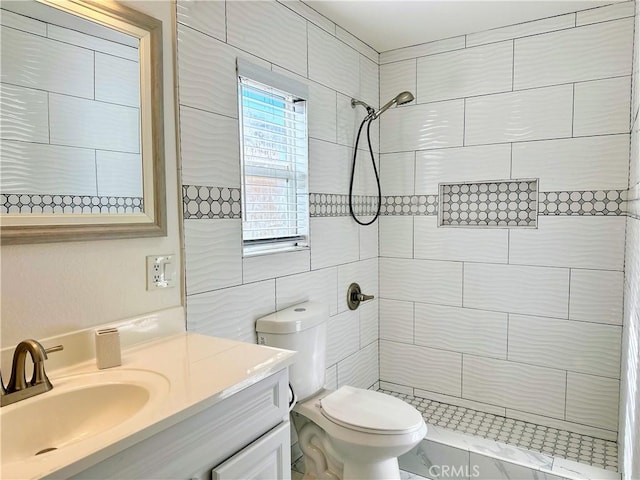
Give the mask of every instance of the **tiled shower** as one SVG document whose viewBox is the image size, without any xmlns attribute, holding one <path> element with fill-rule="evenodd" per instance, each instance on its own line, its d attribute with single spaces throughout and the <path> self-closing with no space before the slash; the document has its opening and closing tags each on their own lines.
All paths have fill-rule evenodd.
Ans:
<svg viewBox="0 0 640 480">
<path fill-rule="evenodd" d="M 634 1 L 378 53 L 301 2 L 197 2 L 178 0 L 178 72 L 188 328 L 193 331 L 254 342 L 254 321 L 260 316 L 310 299 L 327 303 L 330 312 L 327 385 L 381 388 L 420 402 L 434 402 L 619 443 L 625 478 L 637 478 L 638 449 L 637 394 L 640 300 L 639 166 L 637 148 L 637 44 L 634 53 Z M 309 86 L 310 251 L 242 258 L 236 62 L 237 56 L 303 82 Z M 381 220 L 368 228 L 352 222 L 345 203 L 355 132 L 365 111 L 351 108 L 351 96 L 377 106 L 403 89 L 415 93 L 413 103 L 387 111 L 372 134 L 381 172 L 383 203 Z M 375 186 L 363 150 L 354 189 L 364 213 L 375 201 Z M 345 294 L 352 280 L 377 299 L 354 311 L 347 310 Z"/>
</svg>

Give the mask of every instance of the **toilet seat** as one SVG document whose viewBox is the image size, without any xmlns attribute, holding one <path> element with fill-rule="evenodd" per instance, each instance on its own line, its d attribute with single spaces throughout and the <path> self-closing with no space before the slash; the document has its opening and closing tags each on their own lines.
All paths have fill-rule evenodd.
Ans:
<svg viewBox="0 0 640 480">
<path fill-rule="evenodd" d="M 356 388 L 348 386 L 343 386 L 320 400 L 320 410 L 327 419 L 346 428 L 366 433 L 379 434 L 404 434 L 421 428 L 424 424 L 421 414 L 414 408 L 401 400 L 386 394 L 374 391 Z"/>
</svg>

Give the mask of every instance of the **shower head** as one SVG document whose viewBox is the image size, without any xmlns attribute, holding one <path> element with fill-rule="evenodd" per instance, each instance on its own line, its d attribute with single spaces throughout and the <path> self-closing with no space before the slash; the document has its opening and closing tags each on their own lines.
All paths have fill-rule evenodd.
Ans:
<svg viewBox="0 0 640 480">
<path fill-rule="evenodd" d="M 405 91 L 400 93 L 376 112 L 371 115 L 371 119 L 376 119 L 383 113 L 394 105 L 402 105 L 410 102 L 414 100 L 414 97 L 412 93 L 408 91 Z"/>
</svg>

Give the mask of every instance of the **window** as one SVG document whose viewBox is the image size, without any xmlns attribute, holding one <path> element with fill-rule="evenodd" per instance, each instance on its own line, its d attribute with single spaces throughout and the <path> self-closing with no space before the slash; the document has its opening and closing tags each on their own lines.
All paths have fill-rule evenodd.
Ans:
<svg viewBox="0 0 640 480">
<path fill-rule="evenodd" d="M 288 92 L 292 89 L 305 94 L 304 87 L 284 77 L 252 65 L 242 68 L 243 63 L 238 60 L 241 157 L 243 250 L 245 255 L 302 248 L 308 247 L 309 212 L 308 199 L 308 149 L 306 100 L 300 95 Z"/>
</svg>

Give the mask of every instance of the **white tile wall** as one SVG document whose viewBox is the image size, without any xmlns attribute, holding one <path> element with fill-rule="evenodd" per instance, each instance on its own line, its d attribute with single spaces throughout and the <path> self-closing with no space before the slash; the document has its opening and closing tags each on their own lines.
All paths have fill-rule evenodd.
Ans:
<svg viewBox="0 0 640 480">
<path fill-rule="evenodd" d="M 383 154 L 379 156 L 380 168 L 380 176 L 382 195 L 410 195 L 414 193 L 415 152 L 400 152 L 402 153 Z"/>
<path fill-rule="evenodd" d="M 431 42 L 409 47 L 382 52 L 380 56 L 380 63 L 383 64 L 440 53 L 465 48 L 465 36 L 458 36 L 450 38 Z"/>
<path fill-rule="evenodd" d="M 307 249 L 301 251 L 278 253 L 267 255 L 257 255 L 243 258 L 243 283 L 248 283 L 310 271 L 310 251 Z"/>
<path fill-rule="evenodd" d="M 336 37 L 359 52 L 377 65 L 379 62 L 379 56 L 378 52 L 362 41 L 344 29 L 337 25 L 336 24 L 335 31 Z"/>
<path fill-rule="evenodd" d="M 628 173 L 629 135 L 607 135 L 601 136 L 541 141 L 517 143 L 513 145 L 512 178 L 539 178 L 540 191 L 618 189 L 625 189 Z"/>
<path fill-rule="evenodd" d="M 362 55 L 359 55 L 359 90 L 358 98 L 364 101 L 370 105 L 377 106 L 379 101 L 379 96 L 380 92 L 379 85 L 379 68 L 377 63 Z M 386 102 L 388 100 L 382 100 Z"/>
<path fill-rule="evenodd" d="M 630 76 L 579 83 L 575 83 L 574 114 L 574 136 L 598 135 L 629 132 L 629 116 L 631 97 Z"/>
<path fill-rule="evenodd" d="M 44 38 L 9 28 L 3 28 L 1 35 L 3 65 L 2 80 L 7 83 L 87 98 L 93 98 L 94 92 L 94 78 L 93 55 L 92 51 L 57 41 Z M 23 62 L 27 58 L 29 63 L 29 68 L 25 70 Z"/>
<path fill-rule="evenodd" d="M 380 377 L 378 365 L 379 365 L 379 351 L 377 342 L 373 342 L 342 361 L 338 365 L 338 387 L 349 385 L 359 388 L 368 388 L 377 382 Z"/>
<path fill-rule="evenodd" d="M 311 7 L 302 2 L 297 1 L 277 0 L 280 3 L 305 18 L 309 21 L 325 30 L 333 35 L 336 35 L 337 25 Z"/>
<path fill-rule="evenodd" d="M 550 367 L 565 370 L 617 378 L 620 371 L 620 352 L 621 328 L 617 326 L 538 317 L 516 315 L 512 314 L 509 318 L 509 346 L 508 359 L 518 362 Z"/>
<path fill-rule="evenodd" d="M 186 219 L 184 221 L 186 280 L 186 293 L 190 295 L 242 284 L 242 256 L 241 221 L 237 219 Z"/>
<path fill-rule="evenodd" d="M 379 248 L 378 241 L 379 232 L 378 234 L 379 225 L 377 221 L 370 226 L 359 226 L 359 246 L 360 252 L 359 259 L 364 260 L 378 257 Z"/>
<path fill-rule="evenodd" d="M 566 416 L 567 420 L 610 430 L 616 430 L 618 426 L 618 415 L 619 381 L 615 379 L 573 373 L 569 372 L 567 379 L 567 395 Z"/>
<path fill-rule="evenodd" d="M 470 48 L 418 58 L 417 63 L 417 103 L 422 103 L 509 91 L 512 89 L 513 41 L 507 41 L 479 47 Z"/>
<path fill-rule="evenodd" d="M 543 216 L 538 219 L 538 229 L 524 230 L 515 230 L 510 231 L 509 250 L 509 263 L 515 264 L 596 269 L 622 270 L 624 258 L 624 240 L 625 218 L 616 216 L 607 217 L 601 216 L 579 216 L 567 218 L 559 217 Z"/>
<path fill-rule="evenodd" d="M 402 344 L 383 340 L 380 343 L 380 381 L 391 381 L 406 385 L 410 385 L 427 390 L 450 395 L 460 396 L 461 390 L 461 368 L 462 354 L 413 345 Z M 420 364 L 420 368 L 415 367 Z"/>
<path fill-rule="evenodd" d="M 348 310 L 329 319 L 327 330 L 327 341 L 326 364 L 333 365 L 358 351 L 359 347 L 360 332 L 359 327 L 359 320 L 360 312 Z"/>
<path fill-rule="evenodd" d="M 308 82 L 309 96 L 309 105 L 312 107 L 308 109 L 308 134 L 311 140 L 314 138 L 336 143 L 336 128 L 337 116 L 336 111 L 337 105 L 336 92 L 328 88 L 314 82 Z"/>
<path fill-rule="evenodd" d="M 570 319 L 618 325 L 622 325 L 623 291 L 623 272 L 575 269 L 571 271 L 569 315 Z"/>
<path fill-rule="evenodd" d="M 362 303 L 358 309 L 360 320 L 360 349 L 374 342 L 377 343 L 379 336 L 379 300 L 375 299 L 375 300 Z"/>
<path fill-rule="evenodd" d="M 140 98 L 139 94 L 140 88 L 140 70 L 138 62 L 114 56 L 96 52 L 95 57 L 95 99 L 101 101 L 134 107 L 140 107 Z"/>
<path fill-rule="evenodd" d="M 466 46 L 468 47 L 528 36 L 575 27 L 575 13 L 569 13 L 539 20 L 494 29 L 466 35 Z"/>
<path fill-rule="evenodd" d="M 464 267 L 464 306 L 469 307 L 489 310 L 564 318 L 568 316 L 569 274 L 569 269 L 535 267 L 511 265 L 481 264 L 466 263 Z"/>
<path fill-rule="evenodd" d="M 508 258 L 508 231 L 504 229 L 462 229 L 438 228 L 436 216 L 415 216 L 414 221 L 414 257 L 421 259 L 478 262 L 507 263 Z"/>
<path fill-rule="evenodd" d="M 393 98 L 399 93 L 403 91 L 409 91 L 416 95 L 416 83 L 417 79 L 416 68 L 416 59 L 410 59 L 380 66 L 380 98 L 383 104 Z M 409 104 L 416 104 L 415 99 Z"/>
<path fill-rule="evenodd" d="M 276 279 L 276 306 L 278 311 L 297 304 L 309 301 L 320 302 L 326 304 L 330 315 L 334 315 L 338 312 L 337 303 L 337 280 L 338 276 L 336 267 L 332 267 L 288 276 L 281 277 Z"/>
<path fill-rule="evenodd" d="M 381 143 L 381 153 L 388 153 L 415 150 L 461 146 L 463 141 L 464 105 L 463 100 L 454 100 L 413 106 L 409 105 L 388 110 L 384 115 L 380 117 Z"/>
<path fill-rule="evenodd" d="M 48 109 L 48 93 L 43 91 L 0 83 L 0 139 L 5 140 L 14 140 L 26 142 L 49 143 Z"/>
<path fill-rule="evenodd" d="M 359 60 L 358 53 L 339 40 L 328 33 L 312 24 L 308 24 L 308 72 L 309 78 L 346 95 L 357 95 L 359 79 Z"/>
<path fill-rule="evenodd" d="M 2 140 L 0 144 L 0 150 L 2 161 L 2 175 L 0 175 L 0 185 L 2 193 L 46 192 L 62 192 L 66 194 L 85 195 L 97 195 L 96 182 L 88 182 L 87 178 L 95 178 L 95 152 L 92 150 L 43 144 Z"/>
<path fill-rule="evenodd" d="M 236 119 L 184 106 L 180 106 L 180 120 L 182 171 L 182 182 L 186 185 L 196 185 L 219 186 L 240 188 L 239 141 L 239 127 Z M 216 165 L 215 169 L 210 168 L 212 164 Z"/>
<path fill-rule="evenodd" d="M 379 253 L 381 257 L 413 258 L 413 250 L 414 246 L 413 242 L 414 220 L 418 220 L 418 217 L 406 216 L 384 216 L 379 219 L 380 225 L 380 244 Z"/>
<path fill-rule="evenodd" d="M 139 124 L 140 120 L 139 109 L 130 107 L 98 102 L 81 98 L 55 94 L 49 94 L 49 104 L 50 140 L 52 144 L 110 150 L 132 153 L 140 153 L 140 131 Z"/>
<path fill-rule="evenodd" d="M 632 31 L 633 19 L 622 19 L 524 38 L 515 40 L 514 71 L 514 89 L 520 89 L 625 75 L 631 74 Z"/>
<path fill-rule="evenodd" d="M 634 2 L 630 1 L 625 2 L 621 2 L 599 8 L 596 8 L 582 11 L 577 13 L 576 22 L 577 26 L 594 23 L 607 21 L 627 17 L 633 16 L 635 7 Z"/>
<path fill-rule="evenodd" d="M 275 311 L 275 280 L 270 280 L 262 282 L 243 285 L 200 294 L 187 296 L 188 329 L 198 333 L 249 342 L 256 344 L 255 321 L 259 318 Z M 251 301 L 246 300 L 251 297 Z"/>
<path fill-rule="evenodd" d="M 348 174 L 336 176 L 336 172 L 350 172 L 353 150 L 349 147 L 326 141 L 310 138 L 309 143 L 309 192 L 347 194 L 349 191 L 349 178 Z"/>
<path fill-rule="evenodd" d="M 415 344 L 441 349 L 505 359 L 507 350 L 507 314 L 473 309 L 416 303 L 415 308 Z"/>
<path fill-rule="evenodd" d="M 46 37 L 47 31 L 47 24 L 43 22 L 21 15 L 3 9 L 2 14 L 0 17 L 0 25 L 10 27 L 27 32 Z"/>
<path fill-rule="evenodd" d="M 463 381 L 462 396 L 483 402 L 522 410 L 558 418 L 564 418 L 565 389 L 566 375 L 564 371 L 515 363 L 502 360 L 479 357 L 465 355 L 463 365 Z M 526 395 L 522 395 L 521 391 L 526 391 Z"/>
<path fill-rule="evenodd" d="M 117 41 L 112 41 L 101 38 L 98 36 L 85 34 L 71 29 L 49 24 L 47 27 L 47 37 L 51 39 L 59 40 L 60 42 L 77 46 L 116 56 L 133 61 L 138 61 L 139 57 L 139 49 L 138 51 L 139 40 L 134 36 L 123 33 L 119 33 L 112 29 L 109 33 L 110 37 L 118 37 Z"/>
<path fill-rule="evenodd" d="M 96 150 L 95 155 L 97 186 L 97 194 L 101 196 L 123 196 L 121 197 L 134 196 L 143 197 L 143 184 L 142 165 L 141 154 L 136 154 Z"/>
<path fill-rule="evenodd" d="M 358 225 L 349 217 L 338 217 L 334 218 L 328 217 L 316 217 L 310 219 L 311 259 L 311 268 L 314 270 L 330 266 L 356 261 L 359 257 L 359 234 Z"/>
<path fill-rule="evenodd" d="M 381 258 L 379 262 L 380 286 L 380 294 L 381 298 L 432 303 L 457 306 L 462 306 L 462 264 L 457 262 L 449 262 L 421 260 Z"/>
<path fill-rule="evenodd" d="M 479 146 L 439 149 L 416 152 L 415 185 L 416 193 L 425 193 L 434 194 L 438 192 L 438 184 L 446 182 L 479 181 L 485 181 L 489 179 L 510 179 L 511 146 L 507 144 L 502 145 L 485 145 Z M 512 177 L 516 178 L 532 178 L 530 177 Z"/>
<path fill-rule="evenodd" d="M 465 122 L 465 145 L 470 145 L 570 137 L 572 128 L 573 85 L 563 85 L 551 87 L 466 99 Z"/>
<path fill-rule="evenodd" d="M 413 343 L 414 337 L 414 306 L 413 302 L 384 299 L 379 299 L 379 305 L 380 327 L 380 338 L 386 340 L 394 341 L 402 343 Z"/>
<path fill-rule="evenodd" d="M 216 0 L 203 2 L 198 0 L 181 0 L 177 5 L 177 21 L 194 29 L 223 41 L 226 39 L 226 20 L 225 16 L 226 2 L 221 0 Z"/>
<path fill-rule="evenodd" d="M 366 114 L 365 108 L 358 106 L 354 109 L 351 105 L 351 96 L 337 93 L 337 130 L 336 132 L 337 142 L 350 148 L 354 147 L 358 129 Z M 374 152 L 379 152 L 379 122 L 375 122 L 370 129 L 370 136 Z M 358 147 L 361 150 L 368 151 L 366 128 L 366 123 L 363 129 Z"/>
<path fill-rule="evenodd" d="M 226 2 L 227 42 L 243 50 L 248 51 L 261 58 L 268 58 L 272 62 L 299 74 L 307 75 L 307 40 L 306 21 L 298 15 L 276 2 Z M 265 43 L 265 37 L 270 40 Z"/>
</svg>

